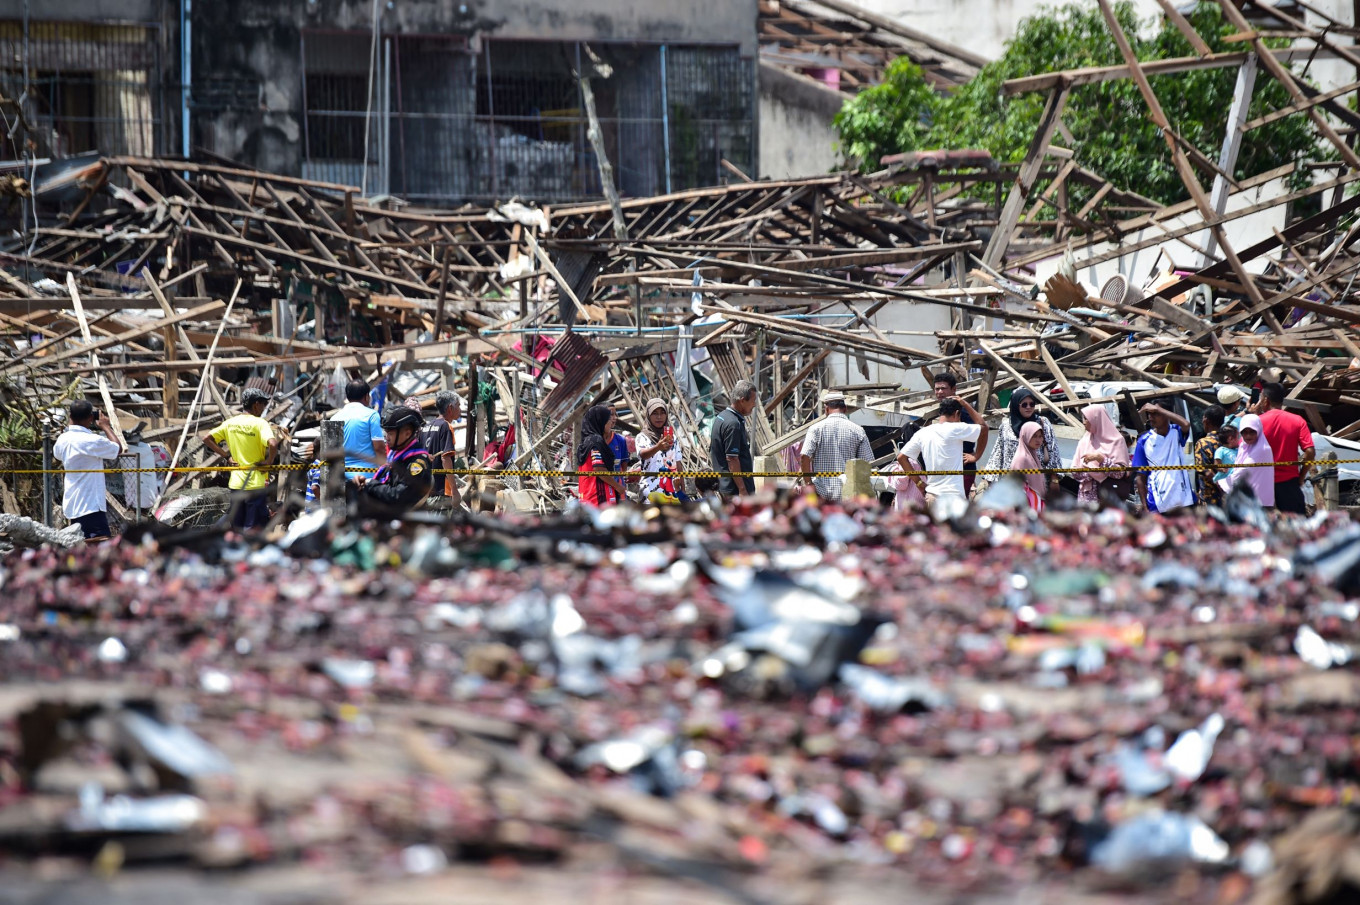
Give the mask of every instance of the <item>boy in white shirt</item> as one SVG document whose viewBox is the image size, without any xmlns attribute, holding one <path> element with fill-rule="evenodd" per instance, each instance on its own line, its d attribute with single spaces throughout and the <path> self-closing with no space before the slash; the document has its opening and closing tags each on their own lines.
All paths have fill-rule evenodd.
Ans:
<svg viewBox="0 0 1360 905">
<path fill-rule="evenodd" d="M 957 395 L 940 402 L 940 417 L 933 423 L 919 430 L 898 453 L 898 461 L 904 473 L 913 472 L 908 459 L 920 461 L 925 471 L 962 471 L 964 442 L 974 442 L 977 450 L 985 450 L 988 438 L 988 429 L 981 417 L 971 405 Z M 935 501 L 944 496 L 955 496 L 965 499 L 964 480 L 962 473 L 951 475 L 932 475 L 927 478 L 923 489 L 927 507 L 934 507 Z M 963 423 L 962 414 L 965 410 L 974 423 Z"/>
<path fill-rule="evenodd" d="M 107 512 L 105 475 L 91 471 L 105 468 L 105 460 L 116 458 L 124 452 L 114 433 L 105 413 L 100 412 L 96 420 L 95 408 L 86 400 L 78 400 L 71 405 L 69 411 L 70 424 L 57 439 L 53 448 L 53 456 L 61 461 L 67 472 L 64 477 L 63 512 L 69 521 L 80 524 L 85 539 L 108 538 L 111 533 Z M 91 427 L 99 427 L 100 434 Z"/>
</svg>

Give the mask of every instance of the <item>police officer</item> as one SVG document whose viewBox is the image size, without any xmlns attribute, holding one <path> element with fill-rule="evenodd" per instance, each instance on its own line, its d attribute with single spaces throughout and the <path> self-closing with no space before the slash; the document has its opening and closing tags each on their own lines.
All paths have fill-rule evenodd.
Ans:
<svg viewBox="0 0 1360 905">
<path fill-rule="evenodd" d="M 381 418 L 381 425 L 388 450 L 386 463 L 369 481 L 361 477 L 355 480 L 359 486 L 355 499 L 359 517 L 391 518 L 400 517 L 425 499 L 433 485 L 433 459 L 421 443 L 420 433 L 424 424 L 422 416 L 412 409 L 399 405 L 387 406 Z"/>
</svg>

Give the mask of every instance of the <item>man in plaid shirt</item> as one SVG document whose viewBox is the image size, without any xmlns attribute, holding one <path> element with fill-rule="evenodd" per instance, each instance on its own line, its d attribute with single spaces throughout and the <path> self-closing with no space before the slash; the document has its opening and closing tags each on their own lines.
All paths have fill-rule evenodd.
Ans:
<svg viewBox="0 0 1360 905">
<path fill-rule="evenodd" d="M 848 419 L 845 396 L 840 391 L 826 391 L 822 397 L 826 418 L 811 428 L 803 444 L 801 455 L 801 469 L 806 477 L 815 472 L 843 472 L 847 461 L 854 458 L 870 461 L 874 458 L 869 440 L 863 428 Z M 818 477 L 810 480 L 819 498 L 824 501 L 841 501 L 845 482 L 839 477 Z"/>
</svg>

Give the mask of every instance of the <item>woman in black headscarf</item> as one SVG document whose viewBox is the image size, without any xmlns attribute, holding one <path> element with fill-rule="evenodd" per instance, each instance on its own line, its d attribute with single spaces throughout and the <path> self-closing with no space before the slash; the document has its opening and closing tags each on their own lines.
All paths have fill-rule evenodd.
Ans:
<svg viewBox="0 0 1360 905">
<path fill-rule="evenodd" d="M 582 422 L 582 439 L 576 451 L 575 463 L 578 471 L 582 472 L 579 478 L 578 489 L 579 499 L 586 505 L 601 507 L 614 504 L 623 497 L 623 489 L 612 475 L 615 459 L 606 435 L 612 414 L 608 406 L 596 405 L 587 410 Z"/>
<path fill-rule="evenodd" d="M 1012 394 L 1007 418 L 1003 420 L 996 444 L 992 448 L 992 452 L 984 471 L 1008 471 L 1019 448 L 1019 436 L 1025 424 L 1032 421 L 1039 423 L 1044 439 L 1043 445 L 1037 454 L 1043 468 L 1060 468 L 1062 463 L 1051 424 L 1047 418 L 1037 414 L 1039 399 L 1029 390 L 1021 387 Z M 1058 483 L 1058 475 L 1052 474 L 1048 476 L 1050 485 Z M 989 483 L 996 480 L 996 474 L 988 477 Z"/>
</svg>

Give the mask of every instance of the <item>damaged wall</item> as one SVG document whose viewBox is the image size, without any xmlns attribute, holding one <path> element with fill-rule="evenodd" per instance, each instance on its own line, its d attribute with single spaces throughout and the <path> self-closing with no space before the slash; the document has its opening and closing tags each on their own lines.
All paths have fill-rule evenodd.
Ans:
<svg viewBox="0 0 1360 905">
<path fill-rule="evenodd" d="M 302 173 L 305 111 L 317 105 L 305 97 L 304 33 L 369 32 L 372 7 L 367 0 L 320 0 L 282 5 L 269 0 L 240 0 L 234 3 L 199 4 L 194 7 L 193 37 L 194 105 L 193 142 L 218 154 L 254 166 L 291 175 Z M 459 56 L 480 52 L 482 38 L 572 41 L 709 44 L 736 46 L 743 57 L 753 58 L 756 48 L 756 0 L 682 0 L 665 4 L 638 4 L 621 0 L 410 0 L 382 9 L 380 22 L 384 35 L 436 36 L 465 42 Z M 404 90 L 394 79 L 392 93 Z"/>
<path fill-rule="evenodd" d="M 841 158 L 836 148 L 837 137 L 831 121 L 846 99 L 842 94 L 811 78 L 787 71 L 763 62 L 759 68 L 759 92 L 760 178 L 783 179 L 821 175 L 835 170 Z"/>
</svg>

